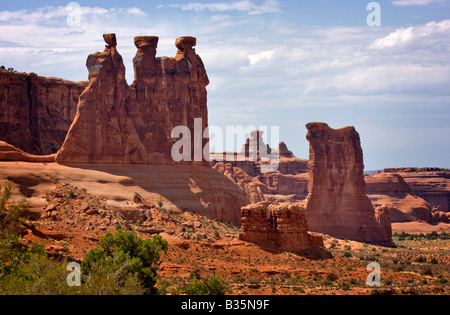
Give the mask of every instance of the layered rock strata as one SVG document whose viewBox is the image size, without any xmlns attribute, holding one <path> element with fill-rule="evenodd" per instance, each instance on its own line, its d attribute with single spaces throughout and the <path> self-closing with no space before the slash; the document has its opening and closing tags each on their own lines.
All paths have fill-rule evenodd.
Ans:
<svg viewBox="0 0 450 315">
<path fill-rule="evenodd" d="M 312 234 L 308 232 L 308 226 L 306 221 L 304 208 L 298 205 L 292 204 L 286 205 L 274 204 L 270 204 L 266 202 L 257 203 L 242 208 L 242 225 L 243 233 L 240 234 L 240 240 L 268 246 L 272 246 L 284 251 L 297 252 L 303 251 L 315 246 L 319 246 L 323 247 L 323 240 L 321 236 L 316 234 Z"/>
<path fill-rule="evenodd" d="M 42 180 L 47 184 L 48 178 L 57 177 L 52 183 L 77 181 L 71 176 L 85 178 L 93 177 L 100 171 L 103 177 L 119 181 L 118 192 L 127 191 L 126 187 L 141 188 L 137 193 L 150 203 L 162 202 L 173 211 L 190 211 L 215 219 L 240 225 L 241 207 L 249 203 L 242 191 L 225 176 L 210 168 L 209 161 L 203 154 L 209 140 L 204 131 L 208 126 L 206 86 L 209 82 L 203 63 L 195 51 L 196 38 L 182 37 L 176 40 L 177 53 L 174 58 L 164 57 L 156 58 L 157 36 L 140 36 L 135 38 L 137 53 L 134 59 L 135 79 L 131 86 L 127 85 L 123 60 L 117 49 L 116 34 L 104 34 L 105 48 L 103 52 L 97 52 L 88 56 L 86 64 L 89 72 L 89 83 L 79 98 L 76 114 L 61 148 L 56 156 L 56 163 L 29 165 L 25 163 L 21 166 L 39 170 L 25 176 L 7 175 L 8 180 L 20 182 L 24 181 L 22 190 L 38 200 L 42 200 L 42 191 L 37 191 L 35 177 L 46 174 Z M 5 153 L 0 153 L 0 157 L 34 162 L 5 144 Z M 121 203 L 115 199 L 128 200 L 121 197 L 111 200 L 122 211 L 126 211 L 129 202 Z M 174 144 L 181 143 L 179 152 L 173 152 Z M 109 180 L 96 178 L 95 183 L 105 183 Z M 105 191 L 111 191 L 114 187 L 109 183 Z M 102 187 L 97 195 L 106 194 Z M 179 126 L 180 134 L 173 133 Z"/>
<path fill-rule="evenodd" d="M 366 176 L 365 179 L 367 189 L 367 193 L 375 208 L 382 206 L 389 208 L 390 218 L 390 222 L 398 222 L 421 221 L 431 222 L 431 215 L 432 207 L 427 201 L 415 195 L 411 187 L 404 179 L 401 175 L 393 173 L 382 173 L 371 176 Z"/>
<path fill-rule="evenodd" d="M 245 156 L 244 160 L 224 161 L 228 152 L 211 153 L 212 160 L 211 164 L 214 169 L 224 174 L 237 183 L 252 203 L 257 203 L 263 201 L 283 201 L 290 202 L 299 201 L 305 199 L 308 193 L 307 191 L 308 181 L 307 175 L 308 167 L 308 161 L 297 158 L 288 149 L 284 142 L 280 142 L 278 149 L 274 149 L 265 144 L 262 135 L 262 131 L 257 130 L 252 133 L 243 146 L 240 152 L 234 153 L 234 156 Z M 264 153 L 278 155 L 278 169 L 273 172 L 269 172 L 265 173 L 261 172 L 261 155 L 260 148 L 266 148 Z"/>
<path fill-rule="evenodd" d="M 392 228 L 389 208 L 386 206 L 380 206 L 375 209 L 375 217 L 377 221 L 380 225 L 384 231 L 386 235 L 392 235 Z"/>
<path fill-rule="evenodd" d="M 381 243 L 391 241 L 391 235 L 387 235 L 375 218 L 375 211 L 367 195 L 363 172 L 364 168 L 362 152 L 359 135 L 353 126 L 335 130 L 324 123 L 310 123 L 305 126 L 308 130 L 307 139 L 310 144 L 310 154 L 309 167 L 310 171 L 309 194 L 306 203 L 306 217 L 311 231 L 326 233 L 337 237 L 359 241 Z"/>
<path fill-rule="evenodd" d="M 450 211 L 450 169 L 434 168 L 426 167 L 428 168 L 405 168 L 385 169 L 384 172 L 388 174 L 398 174 L 403 177 L 406 183 L 411 187 L 414 194 L 424 199 L 437 211 L 446 213 Z"/>
<path fill-rule="evenodd" d="M 212 153 L 213 160 L 212 164 L 213 168 L 229 177 L 239 186 L 249 199 L 251 203 L 257 203 L 262 201 L 277 202 L 304 203 L 309 193 L 308 189 L 309 177 L 307 164 L 309 160 L 299 159 L 289 150 L 284 142 L 280 142 L 278 147 L 279 161 L 279 167 L 276 172 L 266 173 L 260 173 L 259 161 L 252 161 L 248 160 L 243 161 L 219 162 L 218 157 L 225 157 L 226 153 Z M 440 204 L 445 205 L 447 198 L 440 198 L 439 206 L 433 206 L 436 210 L 432 211 L 432 206 L 424 199 L 416 195 L 411 187 L 399 173 L 379 173 L 364 177 L 367 194 L 374 207 L 384 206 L 388 207 L 392 223 L 401 222 L 420 221 L 433 222 L 442 221 L 447 223 L 447 216 L 442 213 Z M 435 177 L 434 182 L 440 180 L 440 184 L 433 184 L 432 176 L 428 175 L 428 180 L 422 182 L 423 188 L 429 190 L 428 196 L 442 194 L 442 187 L 446 188 L 442 176 L 443 170 L 439 171 L 434 170 L 433 176 L 441 176 L 441 178 Z M 418 181 L 416 169 L 412 170 L 405 176 L 416 176 L 414 181 Z M 249 147 L 250 139 L 247 140 L 243 148 Z M 240 152 L 234 153 L 237 157 Z M 272 152 L 277 150 L 272 148 Z"/>
<path fill-rule="evenodd" d="M 50 155 L 33 155 L 25 152 L 5 142 L 0 141 L 0 161 L 13 161 L 36 162 L 43 162 L 41 163 L 50 162 L 55 162 L 56 154 Z"/>
<path fill-rule="evenodd" d="M 47 155 L 55 153 L 60 149 L 77 111 L 77 105 L 79 97 L 88 84 L 84 81 L 74 82 L 57 78 L 48 78 L 39 76 L 33 73 L 22 73 L 0 70 L 0 139 L 29 154 L 38 155 Z"/>
</svg>

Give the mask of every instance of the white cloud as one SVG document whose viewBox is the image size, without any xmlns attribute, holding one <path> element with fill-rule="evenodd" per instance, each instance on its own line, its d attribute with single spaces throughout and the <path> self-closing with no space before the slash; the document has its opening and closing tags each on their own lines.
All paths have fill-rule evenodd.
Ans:
<svg viewBox="0 0 450 315">
<path fill-rule="evenodd" d="M 374 49 L 399 48 L 405 48 L 418 47 L 418 46 L 430 49 L 435 44 L 444 45 L 448 48 L 450 47 L 449 41 L 450 39 L 450 20 L 444 20 L 440 22 L 430 22 L 424 25 L 414 26 L 398 29 L 384 37 L 378 39 L 373 42 L 370 47 Z"/>
<path fill-rule="evenodd" d="M 132 8 L 128 8 L 126 11 L 128 14 L 140 16 L 144 16 L 147 14 L 140 9 L 135 7 Z"/>
<path fill-rule="evenodd" d="M 84 66 L 87 55 L 104 48 L 102 34 L 114 32 L 118 37 L 119 50 L 123 55 L 129 72 L 132 63 L 132 59 L 135 53 L 133 38 L 136 35 L 152 34 L 153 27 L 141 23 L 147 20 L 143 11 L 136 7 L 120 8 L 80 7 L 81 19 L 79 25 L 69 25 L 68 16 L 73 11 L 69 11 L 66 6 L 51 7 L 37 8 L 32 10 L 0 11 L 0 20 L 1 26 L 0 41 L 9 44 L 0 46 L 0 58 L 4 64 L 10 65 L 19 71 L 34 72 L 44 76 L 57 76 L 72 80 L 87 80 L 87 72 Z M 131 72 L 129 78 L 133 78 Z"/>
<path fill-rule="evenodd" d="M 448 1 L 446 0 L 399 0 L 391 2 L 395 5 L 400 6 L 409 6 L 424 5 L 428 5 L 434 3 L 442 3 Z"/>
<path fill-rule="evenodd" d="M 17 25 L 15 24 L 47 23 L 60 24 L 63 19 L 65 20 L 72 11 L 65 6 L 59 6 L 57 7 L 48 7 L 38 8 L 34 10 L 1 11 L 0 12 L 0 22 Z M 80 7 L 80 13 L 83 18 L 89 18 L 95 16 L 115 16 L 124 14 L 138 16 L 143 16 L 147 14 L 140 9 L 135 7 L 131 8 L 112 8 L 108 9 L 97 7 Z"/>
<path fill-rule="evenodd" d="M 261 63 L 261 62 L 270 61 L 273 56 L 275 51 L 273 50 L 269 50 L 271 51 L 264 51 L 254 54 L 249 55 L 248 57 L 250 61 L 250 65 L 255 65 Z"/>
<path fill-rule="evenodd" d="M 214 12 L 237 11 L 248 12 L 248 14 L 253 15 L 257 15 L 267 13 L 277 13 L 281 12 L 281 6 L 278 0 L 265 0 L 265 2 L 261 4 L 257 4 L 249 0 L 239 0 L 232 2 L 222 2 L 202 3 L 196 2 L 185 4 L 170 4 L 167 6 L 174 8 L 178 8 L 185 11 L 210 11 Z M 163 5 L 159 5 L 158 8 L 164 7 Z"/>
</svg>

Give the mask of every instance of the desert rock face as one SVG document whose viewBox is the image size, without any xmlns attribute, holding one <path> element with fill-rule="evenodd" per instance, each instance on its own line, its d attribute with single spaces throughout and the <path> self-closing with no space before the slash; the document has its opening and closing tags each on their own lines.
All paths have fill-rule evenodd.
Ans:
<svg viewBox="0 0 450 315">
<path fill-rule="evenodd" d="M 365 179 L 366 185 L 366 189 L 368 194 L 385 194 L 398 195 L 411 194 L 413 193 L 411 188 L 405 181 L 403 177 L 398 174 L 385 173 L 381 173 L 371 176 L 366 176 Z"/>
<path fill-rule="evenodd" d="M 250 203 L 258 203 L 265 200 L 263 193 L 261 189 L 262 183 L 258 182 L 258 180 L 251 177 L 244 171 L 238 167 L 234 167 L 231 163 L 218 162 L 213 168 L 226 176 L 232 180 L 244 193 L 247 197 Z"/>
<path fill-rule="evenodd" d="M 309 193 L 306 203 L 306 216 L 310 230 L 353 240 L 371 242 L 387 242 L 391 241 L 391 235 L 387 235 L 375 218 L 375 211 L 367 195 L 363 172 L 364 168 L 362 150 L 360 144 L 360 138 L 353 126 L 335 130 L 324 123 L 311 123 L 305 126 L 308 130 L 307 138 L 310 143 L 310 157 L 309 166 L 310 170 Z"/>
<path fill-rule="evenodd" d="M 273 245 L 284 251 L 296 252 L 305 250 L 310 248 L 314 245 L 323 245 L 323 239 L 319 236 L 308 233 L 308 226 L 306 221 L 304 208 L 298 205 L 292 204 L 287 205 L 271 204 L 265 202 L 257 203 L 242 208 L 242 227 L 243 231 L 240 235 L 241 240 L 263 245 Z"/>
<path fill-rule="evenodd" d="M 22 73 L 0 70 L 0 140 L 4 141 L 29 154 L 44 155 L 56 153 L 63 143 L 68 130 L 75 116 L 79 97 L 88 84 L 84 81 L 74 82 L 57 78 L 49 78 L 41 77 L 33 73 Z"/>
<path fill-rule="evenodd" d="M 410 186 L 412 189 L 414 194 L 426 200 L 436 211 L 440 211 L 445 213 L 450 211 L 450 169 L 434 168 L 396 168 L 394 169 L 385 169 L 384 173 L 395 173 L 401 175 Z"/>
<path fill-rule="evenodd" d="M 25 152 L 3 141 L 0 141 L 0 161 L 13 161 L 36 162 L 55 162 L 56 154 L 50 155 L 32 155 Z"/>
<path fill-rule="evenodd" d="M 192 37 L 177 38 L 176 44 L 178 51 L 175 58 L 155 57 L 158 38 L 153 36 L 141 36 L 134 38 L 137 51 L 134 61 L 135 79 L 130 87 L 125 80 L 125 69 L 121 55 L 117 52 L 115 34 L 105 34 L 104 39 L 107 44 L 104 51 L 89 55 L 87 62 L 89 73 L 89 85 L 80 97 L 77 114 L 57 158 L 58 163 L 105 163 L 128 164 L 179 164 L 172 157 L 172 147 L 179 139 L 172 139 L 172 129 L 178 126 L 187 127 L 192 134 L 190 149 L 185 160 L 189 164 L 199 164 L 208 165 L 203 156 L 203 148 L 208 142 L 207 137 L 203 138 L 203 130 L 208 126 L 207 115 L 207 98 L 206 87 L 209 83 L 203 63 L 193 48 L 197 41 Z M 196 125 L 200 131 L 200 137 L 193 136 Z"/>
<path fill-rule="evenodd" d="M 308 188 L 310 174 L 307 166 L 308 160 L 298 158 L 289 150 L 284 142 L 280 142 L 278 147 L 279 159 L 279 167 L 276 172 L 266 173 L 261 173 L 260 160 L 254 161 L 247 159 L 242 161 L 218 162 L 218 158 L 225 158 L 226 153 L 212 153 L 213 160 L 212 164 L 213 168 L 232 179 L 244 192 L 251 203 L 257 203 L 262 201 L 277 202 L 304 203 L 309 193 Z M 375 208 L 382 206 L 388 207 L 390 214 L 390 219 L 392 223 L 417 221 L 436 222 L 447 222 L 447 216 L 438 213 L 441 206 L 434 206 L 434 212 L 430 203 L 421 197 L 417 196 L 411 187 L 405 180 L 399 173 L 387 172 L 364 177 L 367 195 Z M 422 183 L 423 189 L 427 189 L 429 198 L 436 195 L 441 196 L 437 202 L 444 205 L 447 201 L 445 190 L 445 179 L 443 175 L 435 170 L 432 177 L 428 175 L 427 180 Z M 415 169 L 408 169 L 409 173 L 404 176 L 415 176 L 413 180 L 418 181 Z M 237 156 L 249 147 L 250 139 L 247 140 L 241 151 L 233 154 Z M 430 184 L 430 177 L 434 179 L 435 185 Z M 259 136 L 254 137 L 258 141 L 263 141 Z M 263 147 L 267 145 L 262 142 Z M 272 152 L 276 150 L 272 148 Z"/>
<path fill-rule="evenodd" d="M 94 178 L 99 170 L 105 177 L 93 181 L 99 183 L 119 181 L 118 194 L 108 201 L 111 207 L 116 208 L 127 218 L 135 218 L 142 214 L 129 204 L 129 200 L 137 199 L 122 196 L 125 192 L 141 196 L 146 202 L 155 204 L 162 201 L 167 209 L 178 212 L 183 211 L 194 212 L 215 219 L 240 225 L 241 207 L 249 203 L 242 191 L 225 176 L 210 168 L 209 161 L 204 155 L 203 148 L 207 148 L 208 137 L 203 134 L 208 125 L 206 87 L 209 83 L 203 63 L 194 50 L 196 39 L 192 37 L 182 37 L 176 40 L 177 53 L 174 58 L 155 58 L 158 38 L 153 36 L 140 36 L 135 38 L 137 53 L 134 59 L 135 79 L 131 86 L 127 85 L 123 60 L 117 49 L 116 34 L 104 34 L 105 48 L 103 52 L 97 52 L 88 56 L 86 64 L 89 72 L 89 83 L 79 98 L 76 115 L 60 150 L 56 155 L 39 157 L 28 155 L 6 143 L 0 143 L 0 160 L 35 162 L 58 162 L 50 165 L 36 163 L 35 166 L 23 164 L 27 169 L 11 168 L 12 173 L 2 172 L 0 182 L 6 179 L 18 185 L 20 191 L 31 196 L 31 211 L 38 216 L 42 210 L 40 203 L 43 194 L 49 192 L 47 185 L 37 188 L 40 184 L 48 184 L 51 177 L 51 183 L 76 182 L 78 178 Z M 110 183 L 105 190 L 94 183 L 93 193 L 104 198 L 114 190 L 114 184 Z M 187 139 L 180 148 L 181 161 L 176 160 L 172 153 L 174 144 Z M 181 135 L 173 140 L 174 127 L 181 127 Z M 140 187 L 139 191 L 129 191 L 127 186 Z M 88 189 L 90 180 L 80 183 Z"/>
<path fill-rule="evenodd" d="M 235 157 L 240 156 L 246 158 L 239 160 L 222 162 L 226 157 L 226 152 L 214 153 L 211 154 L 212 161 L 211 164 L 213 168 L 229 177 L 238 184 L 252 203 L 256 203 L 267 200 L 270 201 L 291 202 L 300 201 L 306 198 L 308 194 L 307 190 L 308 184 L 308 161 L 297 158 L 288 149 L 284 142 L 279 143 L 278 150 L 271 148 L 265 144 L 262 138 L 262 131 L 257 130 L 251 133 L 250 138 L 247 139 L 240 152 L 233 153 Z M 261 155 L 260 148 L 265 148 L 267 153 L 273 153 L 278 151 L 278 168 L 275 172 L 261 173 Z"/>
<path fill-rule="evenodd" d="M 418 220 L 429 222 L 431 221 L 431 212 L 432 208 L 430 204 L 422 198 L 415 195 L 410 186 L 401 175 L 393 173 L 382 173 L 371 176 L 366 176 L 365 178 L 368 196 L 371 200 L 374 207 L 384 206 L 389 209 L 391 222 L 399 222 L 420 221 Z"/>
</svg>

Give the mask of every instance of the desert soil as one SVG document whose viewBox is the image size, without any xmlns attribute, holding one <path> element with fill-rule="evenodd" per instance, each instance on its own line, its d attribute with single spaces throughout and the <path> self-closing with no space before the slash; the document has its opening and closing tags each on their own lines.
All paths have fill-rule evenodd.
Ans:
<svg viewBox="0 0 450 315">
<path fill-rule="evenodd" d="M 81 178 L 76 173 L 77 180 L 69 184 L 60 182 L 64 167 L 59 170 L 59 184 L 49 179 L 43 182 L 28 181 L 28 187 L 15 185 L 16 199 L 23 193 L 30 193 L 34 201 L 39 200 L 32 211 L 42 211 L 41 218 L 28 220 L 29 227 L 23 238 L 25 243 L 37 242 L 45 245 L 50 254 L 65 257 L 69 260 L 80 261 L 89 250 L 98 246 L 98 242 L 108 231 L 113 232 L 118 229 L 135 231 L 140 237 L 146 238 L 157 232 L 169 242 L 169 251 L 163 257 L 158 272 L 158 286 L 164 294 L 180 294 L 192 275 L 197 274 L 204 279 L 218 274 L 229 286 L 229 295 L 251 295 L 260 294 L 269 295 L 308 294 L 315 295 L 332 294 L 341 295 L 354 294 L 358 295 L 381 294 L 450 294 L 450 240 L 434 239 L 393 239 L 397 247 L 391 248 L 339 239 L 324 234 L 325 249 L 321 252 L 288 253 L 240 241 L 238 227 L 192 213 L 173 208 L 163 200 L 156 205 L 133 205 L 145 209 L 145 216 L 134 222 L 123 218 L 111 202 L 110 195 L 100 193 L 106 189 L 102 181 L 88 180 L 88 176 Z M 426 233 L 433 231 L 449 231 L 450 224 L 431 226 L 424 223 L 410 224 L 393 224 L 393 232 Z M 365 283 L 372 270 L 366 271 L 370 262 L 378 262 L 381 267 L 381 287 L 370 287 Z M 19 168 L 15 180 L 24 175 L 24 169 Z M 115 192 L 120 191 L 118 182 L 112 186 Z M 44 174 L 34 174 L 35 178 L 40 179 Z M 82 180 L 87 180 L 88 185 L 83 186 Z M 116 202 L 126 202 L 119 198 Z M 9 179 L 4 177 L 2 184 Z M 96 182 L 100 187 L 94 188 Z M 117 176 L 112 179 L 118 181 Z"/>
</svg>

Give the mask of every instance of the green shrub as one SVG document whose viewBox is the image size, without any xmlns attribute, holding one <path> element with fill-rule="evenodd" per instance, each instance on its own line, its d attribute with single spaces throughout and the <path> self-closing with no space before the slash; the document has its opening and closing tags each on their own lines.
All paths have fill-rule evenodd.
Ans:
<svg viewBox="0 0 450 315">
<path fill-rule="evenodd" d="M 92 287 L 102 284 L 103 279 L 115 284 L 109 291 L 117 291 L 117 294 L 128 294 L 128 290 L 140 294 L 157 294 L 155 286 L 157 279 L 156 271 L 160 262 L 160 253 L 168 251 L 168 243 L 157 234 L 151 239 L 141 240 L 135 233 L 118 230 L 115 236 L 108 232 L 100 241 L 100 247 L 92 250 L 87 253 L 81 264 L 81 269 L 84 275 L 88 277 L 86 283 Z M 113 294 L 115 293 L 109 292 L 105 294 Z"/>
<path fill-rule="evenodd" d="M 189 295 L 216 295 L 214 296 L 225 295 L 229 291 L 229 287 L 224 283 L 220 277 L 216 276 L 210 278 L 206 281 L 204 281 L 195 277 L 192 279 L 192 283 L 185 289 L 185 293 Z"/>
</svg>

